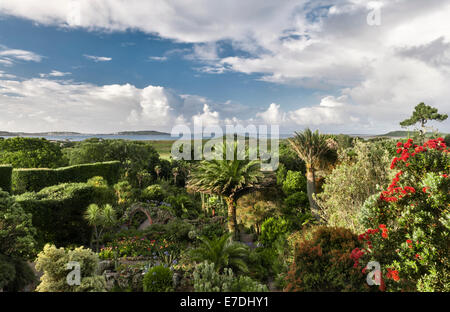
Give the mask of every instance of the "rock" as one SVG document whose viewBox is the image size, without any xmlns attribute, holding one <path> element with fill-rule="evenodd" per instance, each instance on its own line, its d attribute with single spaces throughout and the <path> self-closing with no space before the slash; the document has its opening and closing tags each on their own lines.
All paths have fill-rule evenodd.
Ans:
<svg viewBox="0 0 450 312">
<path fill-rule="evenodd" d="M 113 261 L 107 260 L 102 260 L 104 261 L 100 261 L 98 267 L 98 274 L 100 274 L 100 275 L 105 271 L 113 268 Z"/>
</svg>

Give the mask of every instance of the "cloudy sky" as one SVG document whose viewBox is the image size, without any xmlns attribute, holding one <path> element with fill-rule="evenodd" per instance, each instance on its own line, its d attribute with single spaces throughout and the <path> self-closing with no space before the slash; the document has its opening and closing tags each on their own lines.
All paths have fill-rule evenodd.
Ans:
<svg viewBox="0 0 450 312">
<path fill-rule="evenodd" d="M 217 124 L 280 124 L 282 134 L 309 127 L 325 132 L 346 133 L 382 133 L 399 129 L 398 123 L 410 115 L 415 105 L 421 102 L 437 107 L 442 112 L 450 112 L 450 0 L 393 0 L 377 1 L 355 0 L 230 0 L 224 1 L 202 0 L 0 0 L 0 131 L 44 131 L 111 132 L 129 130 L 155 130 L 170 131 L 174 124 L 192 124 L 194 120 L 202 120 L 204 125 Z M 450 132 L 450 122 L 435 124 L 443 131 Z"/>
</svg>

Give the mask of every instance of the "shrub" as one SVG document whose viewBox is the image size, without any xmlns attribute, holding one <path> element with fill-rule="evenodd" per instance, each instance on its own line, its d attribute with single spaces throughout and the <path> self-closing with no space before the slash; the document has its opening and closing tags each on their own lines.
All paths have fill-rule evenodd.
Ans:
<svg viewBox="0 0 450 312">
<path fill-rule="evenodd" d="M 15 197 L 17 202 L 22 206 L 25 211 L 32 214 L 32 224 L 38 230 L 37 240 L 41 248 L 46 242 L 51 242 L 59 246 L 66 246 L 69 244 L 86 244 L 89 240 L 91 231 L 87 223 L 83 218 L 83 214 L 88 205 L 96 201 L 95 187 L 82 183 L 77 183 L 73 184 L 63 184 L 46 188 L 37 193 L 32 192 L 23 194 Z"/>
<path fill-rule="evenodd" d="M 269 247 L 280 237 L 284 236 L 288 232 L 289 226 L 288 221 L 282 217 L 273 218 L 275 217 L 270 217 L 262 224 L 261 229 L 261 234 L 259 239 L 264 246 Z"/>
<path fill-rule="evenodd" d="M 361 221 L 368 230 L 359 236 L 364 243 L 364 254 L 355 258 L 355 266 L 361 261 L 375 260 L 383 264 L 382 268 L 384 288 L 390 290 L 423 291 L 450 291 L 450 220 L 448 206 L 450 200 L 449 189 L 450 181 L 448 177 L 450 162 L 449 151 L 443 139 L 439 138 L 435 140 L 430 140 L 421 146 L 415 145 L 412 140 L 397 143 L 397 149 L 398 157 L 394 158 L 391 164 L 391 169 L 399 170 L 389 187 L 384 191 L 369 198 L 364 205 L 360 217 Z"/>
<path fill-rule="evenodd" d="M 390 161 L 389 151 L 379 142 L 375 143 L 366 143 L 358 140 L 352 150 L 355 156 L 348 156 L 348 150 L 340 151 L 340 162 L 327 178 L 323 188 L 323 192 L 317 195 L 318 203 L 321 208 L 322 216 L 327 221 L 327 225 L 345 227 L 357 232 L 359 232 L 364 229 L 358 219 L 359 212 L 366 199 L 370 196 L 378 192 L 377 187 L 385 185 L 389 182 L 390 175 L 388 169 Z"/>
<path fill-rule="evenodd" d="M 297 208 L 302 208 L 302 210 L 309 205 L 308 198 L 306 193 L 302 191 L 298 192 L 296 192 L 290 195 L 286 198 L 285 197 L 284 203 L 286 207 L 289 211 L 293 211 Z"/>
<path fill-rule="evenodd" d="M 59 166 L 63 166 L 66 164 L 60 147 L 59 145 L 42 138 L 35 138 L 15 137 L 0 141 L 0 163 L 9 164 L 16 168 L 55 168 Z"/>
<path fill-rule="evenodd" d="M 11 191 L 11 181 L 12 173 L 13 169 L 11 165 L 0 165 L 0 189 L 2 189 L 2 190 L 10 193 Z"/>
<path fill-rule="evenodd" d="M 0 254 L 0 289 L 3 289 L 3 291 L 11 292 L 15 292 L 22 291 L 24 287 L 37 280 L 35 275 L 33 271 L 27 263 L 27 262 L 22 259 L 15 257 L 8 257 Z"/>
<path fill-rule="evenodd" d="M 117 182 L 119 178 L 120 163 L 116 161 L 112 161 L 110 162 L 98 163 L 78 165 L 53 169 L 49 169 L 43 168 L 39 169 L 35 168 L 31 169 L 14 169 L 12 175 L 12 188 L 15 193 L 20 193 L 34 191 L 38 191 L 46 187 L 66 183 L 85 182 L 93 177 L 100 176 L 106 179 L 111 185 Z"/>
<path fill-rule="evenodd" d="M 297 192 L 306 191 L 306 179 L 305 175 L 301 172 L 297 171 L 293 171 L 289 170 L 283 183 L 282 187 L 283 191 L 286 195 L 290 195 Z"/>
<path fill-rule="evenodd" d="M 294 253 L 294 261 L 291 266 L 286 279 L 288 283 L 284 291 L 364 291 L 370 289 L 366 283 L 364 274 L 360 270 L 353 267 L 353 262 L 350 257 L 352 250 L 359 246 L 358 237 L 348 229 L 333 227 L 318 226 L 304 232 L 304 235 L 296 245 Z"/>
<path fill-rule="evenodd" d="M 101 292 L 105 291 L 106 283 L 104 277 L 96 274 L 99 260 L 97 255 L 89 249 L 81 247 L 72 250 L 61 248 L 57 249 L 54 245 L 47 244 L 39 254 L 36 260 L 36 269 L 43 272 L 41 279 L 41 283 L 37 286 L 36 291 L 41 292 Z M 80 285 L 69 285 L 67 278 L 73 268 L 68 268 L 68 265 L 71 261 L 80 263 Z"/>
<path fill-rule="evenodd" d="M 244 261 L 248 255 L 248 246 L 234 241 L 230 240 L 231 234 L 227 233 L 221 237 L 214 237 L 210 238 L 204 237 L 199 237 L 201 243 L 199 247 L 191 251 L 191 256 L 194 261 L 202 262 L 206 260 L 214 263 L 216 271 L 219 272 L 223 270 L 227 267 L 230 267 L 247 273 L 248 269 L 246 262 Z"/>
<path fill-rule="evenodd" d="M 156 184 L 148 187 L 142 191 L 141 198 L 142 200 L 146 200 L 150 201 L 152 200 L 161 202 L 164 198 L 164 194 L 160 185 Z"/>
<path fill-rule="evenodd" d="M 222 274 L 218 273 L 215 269 L 215 264 L 205 261 L 197 265 L 193 273 L 194 283 L 194 288 L 196 292 L 263 292 L 268 291 L 267 286 L 260 284 L 249 277 L 245 276 L 235 277 L 231 269 L 226 268 Z"/>
<path fill-rule="evenodd" d="M 155 266 L 148 271 L 145 275 L 143 281 L 143 288 L 144 292 L 168 292 L 173 290 L 173 273 L 170 268 L 162 266 Z"/>
<path fill-rule="evenodd" d="M 24 260 L 31 258 L 34 254 L 35 245 L 36 243 L 34 239 L 35 231 L 31 223 L 31 215 L 26 213 L 19 204 L 16 203 L 13 198 L 6 192 L 0 190 L 0 288 L 9 291 L 18 291 L 28 284 L 34 281 L 34 274 Z"/>
</svg>

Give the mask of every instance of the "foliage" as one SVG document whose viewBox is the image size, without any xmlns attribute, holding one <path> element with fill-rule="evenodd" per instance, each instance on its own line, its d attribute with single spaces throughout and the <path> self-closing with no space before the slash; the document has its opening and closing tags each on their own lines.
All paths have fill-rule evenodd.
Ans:
<svg viewBox="0 0 450 312">
<path fill-rule="evenodd" d="M 119 236 L 110 242 L 104 247 L 102 247 L 99 255 L 101 259 L 107 259 L 111 260 L 128 257 L 132 258 L 141 257 L 152 258 L 155 260 L 161 260 L 159 257 L 164 255 L 166 253 L 175 253 L 177 248 L 174 243 L 166 240 L 167 239 L 152 239 L 145 234 L 139 233 L 133 233 L 136 235 Z"/>
<path fill-rule="evenodd" d="M 353 262 L 350 257 L 351 251 L 359 246 L 358 237 L 347 229 L 335 227 L 318 226 L 306 231 L 301 239 L 297 242 L 294 253 L 294 261 L 291 265 L 287 277 L 287 285 L 284 291 L 365 291 L 370 289 L 366 283 L 364 274 L 359 270 L 353 267 Z"/>
<path fill-rule="evenodd" d="M 361 213 L 361 221 L 368 230 L 359 237 L 365 243 L 364 248 L 359 253 L 355 252 L 355 265 L 359 265 L 359 261 L 376 260 L 382 264 L 382 277 L 386 280 L 385 285 L 386 289 L 391 290 L 434 291 L 449 291 L 450 279 L 450 250 L 449 239 L 450 235 L 449 190 L 449 170 L 450 164 L 449 151 L 443 139 L 439 138 L 435 140 L 429 140 L 419 147 L 410 139 L 405 143 L 401 142 L 397 143 L 399 157 L 394 158 L 391 165 L 391 169 L 399 170 L 392 181 L 391 185 L 384 191 L 369 198 L 365 204 Z"/>
<path fill-rule="evenodd" d="M 117 224 L 117 213 L 115 209 L 111 205 L 107 204 L 100 208 L 97 204 L 90 204 L 87 209 L 84 216 L 89 225 L 93 226 L 94 230 L 95 239 L 96 245 L 96 251 L 99 251 L 99 244 L 103 237 L 104 231 L 113 227 Z"/>
<path fill-rule="evenodd" d="M 287 172 L 285 180 L 283 181 L 282 188 L 284 193 L 288 196 L 298 192 L 302 192 L 306 191 L 306 179 L 305 175 L 300 172 L 296 171 L 293 171 L 289 170 Z"/>
<path fill-rule="evenodd" d="M 196 292 L 268 292 L 267 286 L 260 284 L 249 277 L 243 276 L 235 277 L 231 269 L 226 268 L 222 274 L 216 271 L 214 263 L 209 263 L 207 260 L 197 265 L 193 274 L 194 282 L 194 288 Z"/>
<path fill-rule="evenodd" d="M 301 211 L 306 211 L 305 207 L 307 207 L 308 203 L 308 198 L 306 193 L 302 191 L 298 192 L 296 192 L 290 195 L 284 199 L 284 204 L 287 208 L 285 213 L 291 213 L 297 208 L 302 208 Z"/>
<path fill-rule="evenodd" d="M 390 159 L 388 150 L 387 152 L 380 143 L 366 143 L 362 141 L 357 141 L 352 149 L 354 156 L 349 156 L 347 150 L 340 152 L 340 162 L 327 178 L 323 187 L 323 192 L 317 195 L 316 199 L 321 209 L 320 211 L 322 218 L 326 220 L 328 225 L 348 228 L 356 232 L 361 232 L 364 228 L 358 221 L 358 215 L 361 208 L 367 198 L 377 192 L 379 187 L 386 185 L 389 181 L 390 176 L 389 169 Z"/>
<path fill-rule="evenodd" d="M 37 238 L 40 249 L 46 242 L 52 242 L 59 246 L 66 246 L 70 244 L 84 244 L 88 242 L 91 232 L 87 223 L 83 218 L 83 214 L 88 205 L 97 202 L 96 195 L 96 188 L 85 183 L 75 183 L 73 184 L 63 184 L 46 188 L 36 193 L 32 192 L 23 194 L 15 197 L 17 202 L 22 206 L 25 211 L 32 214 L 32 224 L 37 230 Z"/>
<path fill-rule="evenodd" d="M 36 231 L 32 224 L 32 218 L 31 214 L 26 212 L 19 203 L 18 203 L 6 192 L 0 190 L 0 254 L 15 257 L 28 259 L 32 257 L 34 253 L 36 242 L 34 238 Z"/>
<path fill-rule="evenodd" d="M 12 180 L 11 182 L 13 168 L 12 167 L 11 165 L 0 165 L 0 189 L 2 189 L 2 190 L 10 193 L 11 192 Z"/>
<path fill-rule="evenodd" d="M 280 237 L 281 237 L 287 233 L 289 229 L 289 223 L 285 218 L 281 217 L 273 218 L 275 217 L 271 217 L 266 219 L 262 225 L 260 238 L 259 239 L 264 246 L 271 247 L 274 242 Z"/>
<path fill-rule="evenodd" d="M 20 205 L 7 193 L 0 190 L 0 288 L 9 291 L 18 291 L 34 280 L 34 275 L 24 260 L 33 257 L 36 243 L 34 238 L 35 230 L 31 222 L 31 215 L 26 213 Z"/>
<path fill-rule="evenodd" d="M 98 256 L 89 249 L 82 247 L 76 248 L 72 250 L 61 248 L 57 249 L 54 245 L 47 244 L 39 254 L 36 260 L 36 270 L 44 272 L 40 279 L 41 283 L 37 286 L 36 291 L 41 292 L 96 292 L 105 291 L 106 283 L 104 277 L 96 274 L 98 267 Z M 81 281 L 80 285 L 69 285 L 67 278 L 69 274 L 73 269 L 66 265 L 70 262 L 78 262 L 80 265 Z"/>
<path fill-rule="evenodd" d="M 151 201 L 152 200 L 161 202 L 164 198 L 164 194 L 162 189 L 160 185 L 156 184 L 148 187 L 144 190 L 142 191 L 141 198 L 143 200 Z"/>
<path fill-rule="evenodd" d="M 314 216 L 319 220 L 319 215 L 316 203 L 315 202 L 313 196 L 316 192 L 316 185 L 315 172 L 327 163 L 333 162 L 336 158 L 335 142 L 327 136 L 319 133 L 317 129 L 314 133 L 308 128 L 300 133 L 296 132 L 294 137 L 288 140 L 292 148 L 305 163 L 306 168 L 307 188 L 307 192 L 311 210 Z"/>
<path fill-rule="evenodd" d="M 121 166 L 122 177 L 126 178 L 133 186 L 138 186 L 138 172 L 145 170 L 153 174 L 155 165 L 160 164 L 159 155 L 150 143 L 142 141 L 116 140 L 90 139 L 78 143 L 73 147 L 65 149 L 64 152 L 67 156 L 71 165 L 76 165 L 88 163 L 111 161 L 116 160 L 120 162 Z"/>
<path fill-rule="evenodd" d="M 260 163 L 255 160 L 238 160 L 238 151 L 237 144 L 234 144 L 234 155 L 233 160 L 215 160 L 203 161 L 192 170 L 188 183 L 188 188 L 197 192 L 210 193 L 225 197 L 228 205 L 228 224 L 230 233 L 234 234 L 236 240 L 238 232 L 236 228 L 237 223 L 236 216 L 236 202 L 242 194 L 243 191 L 258 184 L 260 180 L 263 176 L 260 170 Z"/>
<path fill-rule="evenodd" d="M 144 292 L 168 292 L 173 290 L 173 283 L 172 276 L 173 278 L 173 273 L 170 268 L 162 266 L 155 266 L 148 271 L 145 275 L 143 281 L 143 286 Z"/>
<path fill-rule="evenodd" d="M 124 206 L 126 206 L 132 203 L 135 199 L 135 193 L 131 184 L 127 181 L 121 181 L 114 185 L 114 190 L 116 194 L 118 204 Z"/>
<path fill-rule="evenodd" d="M 48 169 L 44 168 L 38 169 L 34 168 L 30 169 L 14 169 L 12 175 L 12 188 L 15 193 L 20 193 L 32 191 L 38 191 L 46 187 L 57 185 L 63 183 L 67 183 L 86 182 L 87 180 L 97 176 L 101 176 L 107 180 L 109 184 L 113 184 L 117 182 L 119 177 L 119 162 L 111 161 L 112 162 L 96 163 L 79 165 L 54 169 Z"/>
<path fill-rule="evenodd" d="M 226 267 L 245 272 L 248 270 L 245 260 L 248 254 L 248 248 L 246 245 L 230 240 L 231 234 L 226 234 L 220 237 L 214 237 L 210 238 L 204 237 L 198 237 L 201 243 L 199 247 L 191 251 L 191 256 L 194 261 L 201 262 L 207 260 L 214 263 L 216 272 L 222 272 Z"/>
<path fill-rule="evenodd" d="M 59 145 L 42 138 L 13 137 L 8 139 L 0 140 L 0 164 L 10 164 L 15 168 L 54 168 L 66 165 L 66 161 L 63 159 L 63 155 Z"/>
<path fill-rule="evenodd" d="M 448 114 L 439 114 L 437 109 L 430 106 L 423 104 L 425 103 L 421 103 L 416 105 L 413 113 L 411 117 L 399 123 L 402 127 L 406 127 L 414 125 L 419 123 L 421 127 L 420 131 L 423 136 L 425 133 L 425 126 L 428 121 L 443 121 L 448 118 Z"/>
</svg>

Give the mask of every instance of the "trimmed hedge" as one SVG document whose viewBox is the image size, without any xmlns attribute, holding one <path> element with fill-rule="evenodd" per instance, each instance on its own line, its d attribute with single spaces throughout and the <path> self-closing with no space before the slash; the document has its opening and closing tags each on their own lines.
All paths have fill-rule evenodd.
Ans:
<svg viewBox="0 0 450 312">
<path fill-rule="evenodd" d="M 100 176 L 106 179 L 110 185 L 117 183 L 120 177 L 120 161 L 111 161 L 109 162 L 96 163 L 88 164 L 76 165 L 68 167 L 64 167 L 55 169 L 40 168 L 24 169 L 14 169 L 12 172 L 12 190 L 17 194 L 28 192 L 37 192 L 46 187 L 57 185 L 63 183 L 68 183 L 85 182 L 89 179 L 96 176 Z"/>
<path fill-rule="evenodd" d="M 7 192 L 11 192 L 11 179 L 13 168 L 11 165 L 0 165 L 0 188 L 5 191 Z"/>
<path fill-rule="evenodd" d="M 45 243 L 51 242 L 58 246 L 66 246 L 72 244 L 76 244 L 80 245 L 88 243 L 90 238 L 91 230 L 89 226 L 82 216 L 89 204 L 94 203 L 98 201 L 98 195 L 96 187 L 83 183 L 72 183 L 70 184 L 62 184 L 43 189 L 39 192 L 30 192 L 15 196 L 15 200 L 22 206 L 25 211 L 32 214 L 32 222 L 38 233 L 36 238 L 38 242 L 38 247 L 42 248 Z"/>
</svg>

